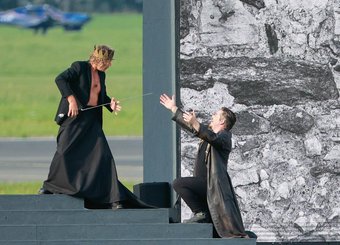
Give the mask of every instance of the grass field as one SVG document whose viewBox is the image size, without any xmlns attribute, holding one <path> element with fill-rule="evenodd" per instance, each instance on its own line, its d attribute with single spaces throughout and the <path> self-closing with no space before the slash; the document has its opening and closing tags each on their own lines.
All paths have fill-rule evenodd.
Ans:
<svg viewBox="0 0 340 245">
<path fill-rule="evenodd" d="M 116 55 L 112 66 L 107 72 L 106 84 L 108 95 L 119 99 L 141 95 L 142 91 L 142 15 L 131 13 L 127 14 L 94 15 L 92 21 L 85 25 L 81 32 L 66 32 L 59 27 L 50 29 L 46 35 L 34 34 L 32 30 L 6 26 L 0 26 L 0 48 L 2 52 L 0 60 L 0 137 L 56 136 L 58 128 L 53 120 L 61 96 L 54 82 L 55 77 L 69 66 L 74 60 L 87 60 L 94 44 L 108 44 L 116 50 Z M 122 102 L 123 110 L 117 117 L 108 112 L 104 112 L 104 130 L 107 135 L 142 135 L 142 98 Z"/>
</svg>

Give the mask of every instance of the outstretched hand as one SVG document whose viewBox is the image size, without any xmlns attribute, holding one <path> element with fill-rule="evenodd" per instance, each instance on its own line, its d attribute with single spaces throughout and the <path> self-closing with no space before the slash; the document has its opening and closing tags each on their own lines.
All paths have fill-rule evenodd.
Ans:
<svg viewBox="0 0 340 245">
<path fill-rule="evenodd" d="M 187 111 L 183 113 L 183 117 L 184 121 L 185 121 L 190 124 L 192 125 L 195 121 L 197 121 L 195 112 L 193 111 L 187 112 Z"/>
<path fill-rule="evenodd" d="M 114 111 L 114 112 L 116 116 L 118 112 L 121 111 L 122 108 L 119 101 L 118 101 L 113 97 L 112 96 L 110 106 L 113 111 Z"/>
<path fill-rule="evenodd" d="M 193 111 L 187 112 L 187 111 L 183 113 L 183 117 L 184 121 L 185 121 L 189 124 L 197 131 L 199 131 L 200 125 L 200 124 L 197 119 L 196 116 L 195 112 Z"/>
<path fill-rule="evenodd" d="M 173 94 L 171 98 L 167 95 L 166 94 L 162 94 L 160 97 L 160 103 L 166 108 L 172 111 L 173 112 L 175 112 L 177 109 L 177 107 L 175 103 L 175 97 Z"/>
<path fill-rule="evenodd" d="M 178 108 L 177 107 L 175 103 L 175 97 L 173 94 L 171 98 L 167 95 L 166 94 L 162 94 L 160 97 L 160 103 L 166 108 L 170 110 L 174 113 L 175 113 Z M 194 111 L 190 112 L 184 112 L 183 115 L 183 119 L 189 124 L 196 130 L 198 131 L 200 127 L 200 123 L 198 122 Z"/>
</svg>

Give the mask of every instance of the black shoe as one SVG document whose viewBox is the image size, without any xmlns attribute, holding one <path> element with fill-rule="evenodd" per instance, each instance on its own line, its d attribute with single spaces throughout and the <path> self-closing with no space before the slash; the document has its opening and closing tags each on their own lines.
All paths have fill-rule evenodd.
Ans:
<svg viewBox="0 0 340 245">
<path fill-rule="evenodd" d="M 38 194 L 53 194 L 53 193 L 43 188 L 40 188 L 38 192 Z"/>
<path fill-rule="evenodd" d="M 195 213 L 193 217 L 187 220 L 184 220 L 183 223 L 211 223 L 211 219 L 209 213 L 207 212 L 197 212 L 199 213 Z"/>
</svg>

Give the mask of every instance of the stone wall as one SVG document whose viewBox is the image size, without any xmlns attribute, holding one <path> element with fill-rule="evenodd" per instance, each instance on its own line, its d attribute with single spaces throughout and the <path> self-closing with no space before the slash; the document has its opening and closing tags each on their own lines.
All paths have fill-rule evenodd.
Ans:
<svg viewBox="0 0 340 245">
<path fill-rule="evenodd" d="M 260 241 L 329 241 L 340 240 L 340 101 L 339 97 L 340 81 L 340 0 L 180 0 L 180 11 L 180 89 L 183 108 L 194 109 L 203 123 L 209 121 L 211 113 L 223 106 L 229 107 L 237 114 L 238 120 L 233 130 L 233 150 L 230 156 L 229 171 L 241 208 L 246 228 L 257 233 Z M 183 131 L 181 135 L 182 176 L 191 175 L 198 141 Z M 190 216 L 190 210 L 184 206 L 182 213 L 184 219 Z"/>
</svg>

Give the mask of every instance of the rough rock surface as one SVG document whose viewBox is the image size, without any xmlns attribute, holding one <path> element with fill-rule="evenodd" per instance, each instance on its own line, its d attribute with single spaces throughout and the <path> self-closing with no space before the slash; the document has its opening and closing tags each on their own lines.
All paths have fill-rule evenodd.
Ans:
<svg viewBox="0 0 340 245">
<path fill-rule="evenodd" d="M 227 83 L 229 92 L 235 99 L 237 103 L 248 105 L 267 105 L 280 104 L 293 105 L 301 103 L 301 101 L 320 101 L 339 98 L 339 93 L 330 68 L 327 65 L 317 64 L 309 62 L 289 60 L 283 60 L 276 58 L 260 58 L 238 57 L 213 59 L 209 57 L 199 57 L 195 58 L 181 61 L 181 87 L 186 88 L 191 88 L 198 91 L 213 87 L 216 82 Z"/>
<path fill-rule="evenodd" d="M 233 150 L 230 156 L 228 168 L 239 202 L 246 228 L 255 232 L 259 236 L 258 241 L 340 241 L 340 188 L 340 101 L 339 96 L 340 80 L 340 0 L 290 0 L 286 1 L 268 0 L 181 0 L 180 8 L 180 88 L 182 105 L 185 109 L 193 108 L 202 122 L 208 123 L 211 114 L 222 106 L 230 107 L 237 115 L 238 120 L 233 130 Z M 182 176 L 190 176 L 199 140 L 182 131 Z M 186 220 L 191 214 L 190 210 L 183 203 L 182 216 Z"/>
</svg>

